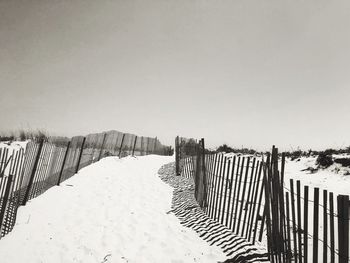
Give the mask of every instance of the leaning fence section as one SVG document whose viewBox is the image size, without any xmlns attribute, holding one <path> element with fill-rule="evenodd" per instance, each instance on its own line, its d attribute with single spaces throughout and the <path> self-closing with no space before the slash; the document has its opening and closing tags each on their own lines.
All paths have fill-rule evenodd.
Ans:
<svg viewBox="0 0 350 263">
<path fill-rule="evenodd" d="M 212 219 L 228 227 L 232 232 L 245 238 L 252 243 L 259 241 L 266 244 L 271 263 L 299 262 L 348 263 L 350 246 L 349 241 L 350 208 L 349 196 L 339 195 L 317 188 L 312 188 L 292 179 L 285 181 L 284 174 L 286 157 L 284 153 L 280 154 L 277 148 L 273 147 L 271 153 L 259 157 L 235 154 L 231 155 L 223 153 L 211 153 L 204 148 L 204 140 L 196 140 L 177 137 L 175 141 L 176 171 L 177 175 L 194 179 L 195 189 L 200 188 L 199 182 L 204 186 L 202 197 L 195 192 L 196 198 L 203 211 Z"/>
<path fill-rule="evenodd" d="M 70 139 L 58 137 L 48 138 L 43 138 L 36 141 L 30 141 L 23 147 L 0 147 L 0 238 L 12 231 L 16 221 L 17 211 L 20 205 L 24 205 L 30 200 L 42 194 L 53 186 L 57 185 L 73 176 L 81 169 L 107 156 L 116 156 L 123 157 L 129 155 L 146 155 L 150 154 L 167 155 L 171 155 L 172 151 L 171 147 L 162 145 L 157 138 L 141 137 L 132 134 L 128 134 L 114 131 L 104 133 L 92 134 L 85 136 L 77 136 Z"/>
</svg>

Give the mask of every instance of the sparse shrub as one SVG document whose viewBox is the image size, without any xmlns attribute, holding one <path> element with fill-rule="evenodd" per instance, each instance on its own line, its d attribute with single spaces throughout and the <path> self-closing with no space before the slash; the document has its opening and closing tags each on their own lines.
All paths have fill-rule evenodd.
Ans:
<svg viewBox="0 0 350 263">
<path fill-rule="evenodd" d="M 296 150 L 298 151 L 293 151 L 290 156 L 291 157 L 291 161 L 293 161 L 300 158 L 302 155 L 302 151 L 300 150 Z"/>
<path fill-rule="evenodd" d="M 27 138 L 27 136 L 24 130 L 20 130 L 19 133 L 19 140 L 21 141 L 25 141 Z"/>
<path fill-rule="evenodd" d="M 44 140 L 46 141 L 49 137 L 44 131 L 40 130 L 38 130 L 36 135 L 35 136 L 36 139 L 39 140 Z"/>
<path fill-rule="evenodd" d="M 350 158 L 338 158 L 333 161 L 336 163 L 338 163 L 345 167 L 350 167 Z"/>
<path fill-rule="evenodd" d="M 325 155 L 329 155 L 336 154 L 340 151 L 338 151 L 334 149 L 326 149 L 324 152 Z"/>
<path fill-rule="evenodd" d="M 307 157 L 309 157 L 313 155 L 313 153 L 312 149 L 309 149 L 307 153 Z"/>
<path fill-rule="evenodd" d="M 349 146 L 344 149 L 344 153 L 350 153 L 350 146 Z"/>
<path fill-rule="evenodd" d="M 110 151 L 106 151 L 103 155 L 105 157 L 114 156 Z"/>
<path fill-rule="evenodd" d="M 192 139 L 181 139 L 179 143 L 180 148 L 181 152 L 181 156 L 193 156 L 197 154 L 197 150 L 196 146 L 197 146 L 196 140 Z"/>
<path fill-rule="evenodd" d="M 167 148 L 169 156 L 172 156 L 174 153 L 174 148 L 171 146 L 170 146 Z"/>
<path fill-rule="evenodd" d="M 332 155 L 328 155 L 324 152 L 319 154 L 316 160 L 316 164 L 321 167 L 326 168 L 333 164 L 333 162 Z"/>
<path fill-rule="evenodd" d="M 240 151 L 244 154 L 248 154 L 253 155 L 257 152 L 255 150 L 246 148 L 244 148 Z"/>
<path fill-rule="evenodd" d="M 234 149 L 225 144 L 222 145 L 217 148 L 218 153 L 219 152 L 223 152 L 227 153 L 234 152 Z"/>
<path fill-rule="evenodd" d="M 0 141 L 13 141 L 15 139 L 13 135 L 9 136 L 2 136 L 0 137 Z"/>
<path fill-rule="evenodd" d="M 228 144 L 224 144 L 220 146 L 219 146 L 216 151 L 219 152 L 231 153 L 231 152 L 235 153 L 248 154 L 253 155 L 257 153 L 257 151 L 253 149 L 246 148 L 236 149 L 238 148 L 233 148 L 227 145 Z"/>
</svg>

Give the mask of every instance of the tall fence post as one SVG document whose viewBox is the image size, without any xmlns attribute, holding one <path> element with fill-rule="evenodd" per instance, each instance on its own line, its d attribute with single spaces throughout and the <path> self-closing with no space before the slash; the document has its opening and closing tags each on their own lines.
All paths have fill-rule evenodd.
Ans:
<svg viewBox="0 0 350 263">
<path fill-rule="evenodd" d="M 201 157 L 201 161 L 200 165 L 203 167 L 201 168 L 202 174 L 202 178 L 203 196 L 203 200 L 202 207 L 207 207 L 208 203 L 207 196 L 208 187 L 207 186 L 207 177 L 205 163 L 205 147 L 204 138 L 202 138 L 200 142 L 201 144 L 201 149 L 200 147 L 201 153 L 200 151 Z"/>
<path fill-rule="evenodd" d="M 64 168 L 66 161 L 70 146 L 71 142 L 70 140 L 67 145 L 66 151 L 64 156 L 63 161 L 60 172 L 59 177 L 57 182 L 57 186 L 59 186 L 61 181 L 62 176 L 64 169 Z"/>
<path fill-rule="evenodd" d="M 176 175 L 178 176 L 180 175 L 179 162 L 180 161 L 179 154 L 179 136 L 177 136 L 175 140 L 175 157 L 176 161 L 175 159 L 176 163 Z"/>
<path fill-rule="evenodd" d="M 339 255 L 339 263 L 348 263 L 349 257 L 349 196 L 343 195 L 338 195 L 337 198 L 338 221 L 338 233 Z"/>
<path fill-rule="evenodd" d="M 118 158 L 121 158 L 121 154 L 124 141 L 125 135 L 126 134 L 123 134 L 121 143 L 118 156 L 120 157 Z"/>
<path fill-rule="evenodd" d="M 86 139 L 86 137 L 84 137 L 82 142 L 81 149 L 79 155 L 77 164 L 75 173 L 78 173 L 79 169 L 79 167 L 82 156 L 83 151 Z"/>
<path fill-rule="evenodd" d="M 200 176 L 201 172 L 200 159 L 201 159 L 200 152 L 200 144 L 198 143 L 196 143 L 194 147 L 195 155 L 194 168 L 195 166 L 194 173 L 194 194 L 198 204 L 201 206 L 199 190 L 200 184 Z M 184 163 L 181 168 L 181 173 L 185 172 L 184 168 L 186 159 L 186 157 L 183 161 Z"/>
<path fill-rule="evenodd" d="M 139 137 L 135 136 L 134 144 L 133 145 L 132 156 L 134 156 L 134 153 L 137 140 L 137 138 Z"/>
<path fill-rule="evenodd" d="M 105 142 L 106 138 L 106 135 L 108 134 L 104 133 L 103 142 L 102 140 L 101 148 L 98 158 L 98 162 L 101 158 L 102 154 Z"/>
<path fill-rule="evenodd" d="M 27 201 L 28 201 L 30 192 L 33 184 L 35 175 L 39 161 L 40 157 L 44 142 L 44 139 L 41 139 L 39 143 L 39 147 L 38 150 L 34 163 L 33 168 L 29 181 L 27 188 L 27 190 L 25 194 L 24 199 L 22 203 L 22 205 L 26 205 Z"/>
</svg>

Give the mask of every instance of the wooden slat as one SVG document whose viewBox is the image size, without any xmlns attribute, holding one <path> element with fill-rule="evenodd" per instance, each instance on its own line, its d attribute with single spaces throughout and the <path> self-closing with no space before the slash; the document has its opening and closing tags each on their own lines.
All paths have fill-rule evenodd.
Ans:
<svg viewBox="0 0 350 263">
<path fill-rule="evenodd" d="M 223 224 L 224 224 L 226 218 L 225 217 L 227 216 L 226 205 L 228 197 L 227 195 L 229 183 L 229 174 L 231 167 L 231 161 L 229 160 L 227 160 L 227 165 L 226 172 L 222 175 L 226 177 L 224 179 L 225 185 L 225 189 L 223 198 L 223 202 L 221 219 L 220 223 Z"/>
<path fill-rule="evenodd" d="M 308 201 L 309 195 L 309 188 L 308 186 L 304 186 L 304 243 L 303 241 L 304 249 L 304 261 L 302 262 L 307 263 L 308 261 L 308 213 L 309 215 L 308 210 L 309 204 L 308 206 L 309 200 Z"/>
<path fill-rule="evenodd" d="M 280 218 L 281 238 L 283 243 L 282 247 L 283 251 L 282 250 L 283 256 L 283 261 L 285 262 L 287 261 L 286 257 L 287 257 L 286 251 L 288 250 L 286 233 L 287 231 L 285 221 L 285 209 L 284 190 L 284 180 L 285 160 L 285 153 L 282 153 L 281 163 L 281 167 L 280 178 L 278 177 L 280 179 L 279 184 L 279 189 L 280 209 L 280 214 L 281 212 Z"/>
<path fill-rule="evenodd" d="M 67 146 L 63 160 L 62 165 L 58 179 L 57 184 L 57 186 L 59 186 L 61 182 L 63 173 L 65 166 L 67 158 L 68 153 L 70 148 L 71 141 L 69 141 L 67 145 Z"/>
<path fill-rule="evenodd" d="M 215 207 L 217 199 L 216 200 L 218 182 L 218 173 L 221 162 L 222 154 L 219 154 L 215 164 L 214 172 L 213 177 L 214 181 L 212 191 L 212 200 L 211 202 L 212 204 L 210 208 L 209 215 L 210 218 L 213 218 L 215 211 Z"/>
<path fill-rule="evenodd" d="M 106 132 L 104 135 L 103 133 L 103 137 L 100 151 L 98 155 L 98 159 L 97 159 L 98 161 L 101 160 L 102 154 L 105 147 L 106 140 L 107 134 Z M 79 157 L 82 151 L 83 152 L 85 140 L 86 138 L 84 137 L 81 147 L 81 152 L 79 153 Z"/>
<path fill-rule="evenodd" d="M 339 261 L 339 263 L 348 263 L 349 259 L 349 196 L 343 195 L 338 195 L 337 198 L 338 223 L 338 237 L 339 253 L 338 257 Z"/>
<path fill-rule="evenodd" d="M 313 263 L 318 263 L 318 242 L 319 232 L 318 234 L 319 226 L 319 188 L 314 188 L 314 217 L 313 236 Z"/>
<path fill-rule="evenodd" d="M 289 197 L 289 193 L 287 192 L 285 193 L 286 199 L 286 225 L 287 233 L 286 231 L 287 243 L 286 260 L 287 263 L 293 262 L 292 261 L 292 257 L 293 257 L 291 245 L 291 235 L 290 230 L 291 232 L 290 221 L 290 214 Z"/>
<path fill-rule="evenodd" d="M 330 217 L 330 263 L 334 263 L 335 261 L 335 241 L 334 222 L 334 204 L 333 193 L 331 192 L 329 193 L 329 197 Z"/>
<path fill-rule="evenodd" d="M 225 177 L 225 172 L 227 164 L 227 157 L 225 156 L 223 160 L 223 168 L 220 172 L 220 189 L 218 192 L 218 204 L 216 212 L 216 216 L 215 218 L 219 223 L 220 221 L 220 214 L 221 216 L 220 210 L 222 210 L 223 196 L 223 192 Z"/>
<path fill-rule="evenodd" d="M 77 162 L 75 173 L 78 173 L 79 169 L 79 164 L 80 166 L 81 159 L 84 149 L 86 138 L 87 137 L 84 137 L 80 148 L 79 155 Z M 101 152 L 99 158 L 99 159 L 101 158 L 102 150 L 103 149 L 101 146 Z M 104 136 L 104 142 L 106 137 L 106 132 Z"/>
<path fill-rule="evenodd" d="M 249 219 L 248 215 L 251 211 L 252 207 L 252 188 L 254 184 L 254 179 L 255 161 L 256 161 L 254 157 L 253 159 L 252 163 L 252 167 L 248 167 L 250 168 L 250 180 L 248 189 L 248 193 L 247 193 L 244 207 L 245 211 L 243 221 L 241 236 L 247 238 L 247 231 L 244 231 L 249 228 Z M 248 220 L 247 222 L 247 218 L 248 216 Z M 245 234 L 243 233 L 246 232 Z"/>
<path fill-rule="evenodd" d="M 253 210 L 254 204 L 253 205 L 255 192 L 256 190 L 256 186 L 257 182 L 256 181 L 258 168 L 259 162 L 254 157 L 251 171 L 250 186 L 248 192 L 247 207 L 249 207 L 249 208 L 246 214 L 248 218 L 244 219 L 244 223 L 245 221 L 244 228 L 246 225 L 245 233 L 244 235 L 247 240 L 248 236 L 248 232 L 251 226 L 251 218 Z"/>
<path fill-rule="evenodd" d="M 226 220 L 225 224 L 228 228 L 230 226 L 230 222 L 231 222 L 233 216 L 232 213 L 232 208 L 231 204 L 233 189 L 234 172 L 235 170 L 236 156 L 233 157 L 233 158 L 231 171 L 229 187 L 230 190 L 229 191 L 228 199 L 227 210 Z"/>
<path fill-rule="evenodd" d="M 219 169 L 216 175 L 217 179 L 215 187 L 214 205 L 213 209 L 212 218 L 213 219 L 215 220 L 217 217 L 217 213 L 219 202 L 219 191 L 221 183 L 221 173 L 223 165 L 224 156 L 222 154 L 221 157 L 219 161 Z"/>
<path fill-rule="evenodd" d="M 298 239 L 298 254 L 299 262 L 302 262 L 303 258 L 302 251 L 303 253 L 302 244 L 302 230 L 303 232 L 301 218 L 302 218 L 301 213 L 301 193 L 300 182 L 301 181 L 297 180 L 297 219 L 298 229 L 297 227 L 298 233 L 297 231 Z"/>
<path fill-rule="evenodd" d="M 232 213 L 230 220 L 230 227 L 229 227 L 233 232 L 233 226 L 235 219 L 235 210 L 236 198 L 238 182 L 239 173 L 241 160 L 241 158 L 239 155 L 237 164 L 236 169 L 236 171 L 234 177 L 234 188 L 232 198 L 232 204 L 231 215 Z"/>
<path fill-rule="evenodd" d="M 261 162 L 260 161 L 258 176 L 257 180 L 256 193 L 254 199 L 254 204 L 253 209 L 251 222 L 251 226 L 249 231 L 248 238 L 249 242 L 251 239 L 251 235 L 253 229 L 252 243 L 255 244 L 257 231 L 258 221 L 258 220 L 260 216 L 261 205 L 263 194 L 264 185 L 262 181 L 260 184 L 261 179 L 263 163 Z M 264 226 L 260 227 L 263 228 L 263 227 Z M 259 198 L 258 196 L 259 193 Z"/>
<path fill-rule="evenodd" d="M 297 235 L 296 218 L 295 211 L 295 207 L 294 188 L 294 183 L 293 179 L 290 179 L 290 186 L 291 204 L 292 219 L 293 235 L 293 240 L 294 258 L 295 262 L 298 262 L 298 254 Z"/>
<path fill-rule="evenodd" d="M 271 218 L 271 212 L 272 198 L 271 188 L 272 188 L 271 182 L 272 178 L 271 179 L 270 159 L 270 155 L 268 155 L 267 158 L 266 164 L 264 168 L 264 174 L 265 204 L 264 215 L 266 219 L 267 239 L 269 258 L 271 262 L 272 263 L 276 262 L 275 261 L 275 245 L 273 242 L 273 237 L 272 232 L 273 228 L 272 223 L 273 218 Z"/>
<path fill-rule="evenodd" d="M 124 132 L 123 134 L 119 150 L 119 154 L 118 155 L 120 159 L 121 157 L 122 149 L 124 142 L 125 136 Z M 179 163 L 179 157 L 178 155 L 178 159 L 176 163 Z M 146 156 L 148 153 L 148 148 L 146 151 Z M 177 175 L 179 175 L 179 170 L 177 170 Z M 177 148 L 179 149 L 179 145 Z M 148 147 L 148 144 L 147 145 Z"/>
<path fill-rule="evenodd" d="M 244 202 L 246 193 L 246 189 L 248 177 L 249 171 L 250 157 L 247 157 L 245 172 L 245 177 L 243 183 L 243 188 L 241 197 L 240 202 L 241 203 L 239 213 L 237 229 L 236 233 L 239 234 L 242 217 L 242 216 L 244 209 Z"/>
<path fill-rule="evenodd" d="M 327 199 L 328 201 L 328 195 L 327 190 L 323 190 L 323 263 L 329 263 L 327 258 L 328 246 L 327 247 L 328 243 L 328 222 L 327 218 L 328 218 L 327 212 L 328 206 Z"/>
<path fill-rule="evenodd" d="M 242 161 L 241 168 L 239 176 L 239 178 L 237 178 L 238 184 L 237 194 L 236 197 L 236 201 L 234 215 L 233 232 L 236 233 L 237 233 L 236 223 L 238 223 L 238 214 L 239 200 L 241 185 L 241 183 L 243 176 L 244 165 L 245 157 L 242 157 Z"/>
<path fill-rule="evenodd" d="M 211 164 L 210 175 L 211 173 L 210 179 L 211 177 L 210 182 L 208 187 L 209 189 L 208 203 L 208 207 L 206 210 L 206 214 L 209 216 L 210 211 L 213 205 L 213 199 L 212 201 L 213 195 L 213 191 L 215 176 L 215 172 L 218 155 L 219 154 L 215 154 L 211 159 L 212 159 Z"/>
</svg>

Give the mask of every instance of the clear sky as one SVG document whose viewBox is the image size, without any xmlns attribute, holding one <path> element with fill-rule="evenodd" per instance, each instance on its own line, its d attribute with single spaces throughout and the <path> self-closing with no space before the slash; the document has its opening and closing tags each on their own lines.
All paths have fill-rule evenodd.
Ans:
<svg viewBox="0 0 350 263">
<path fill-rule="evenodd" d="M 350 145 L 350 5 L 350 1 L 326 1 L 236 0 L 110 1 L 81 0 L 69 1 L 0 0 L 0 132 L 22 128 L 42 128 L 56 135 L 76 135 L 112 129 L 148 136 L 158 136 L 162 143 L 171 144 L 177 134 L 189 137 L 206 138 L 206 144 L 211 147 L 224 143 L 238 147 L 245 146 L 264 150 L 275 144 L 281 149 L 338 147 Z"/>
</svg>

